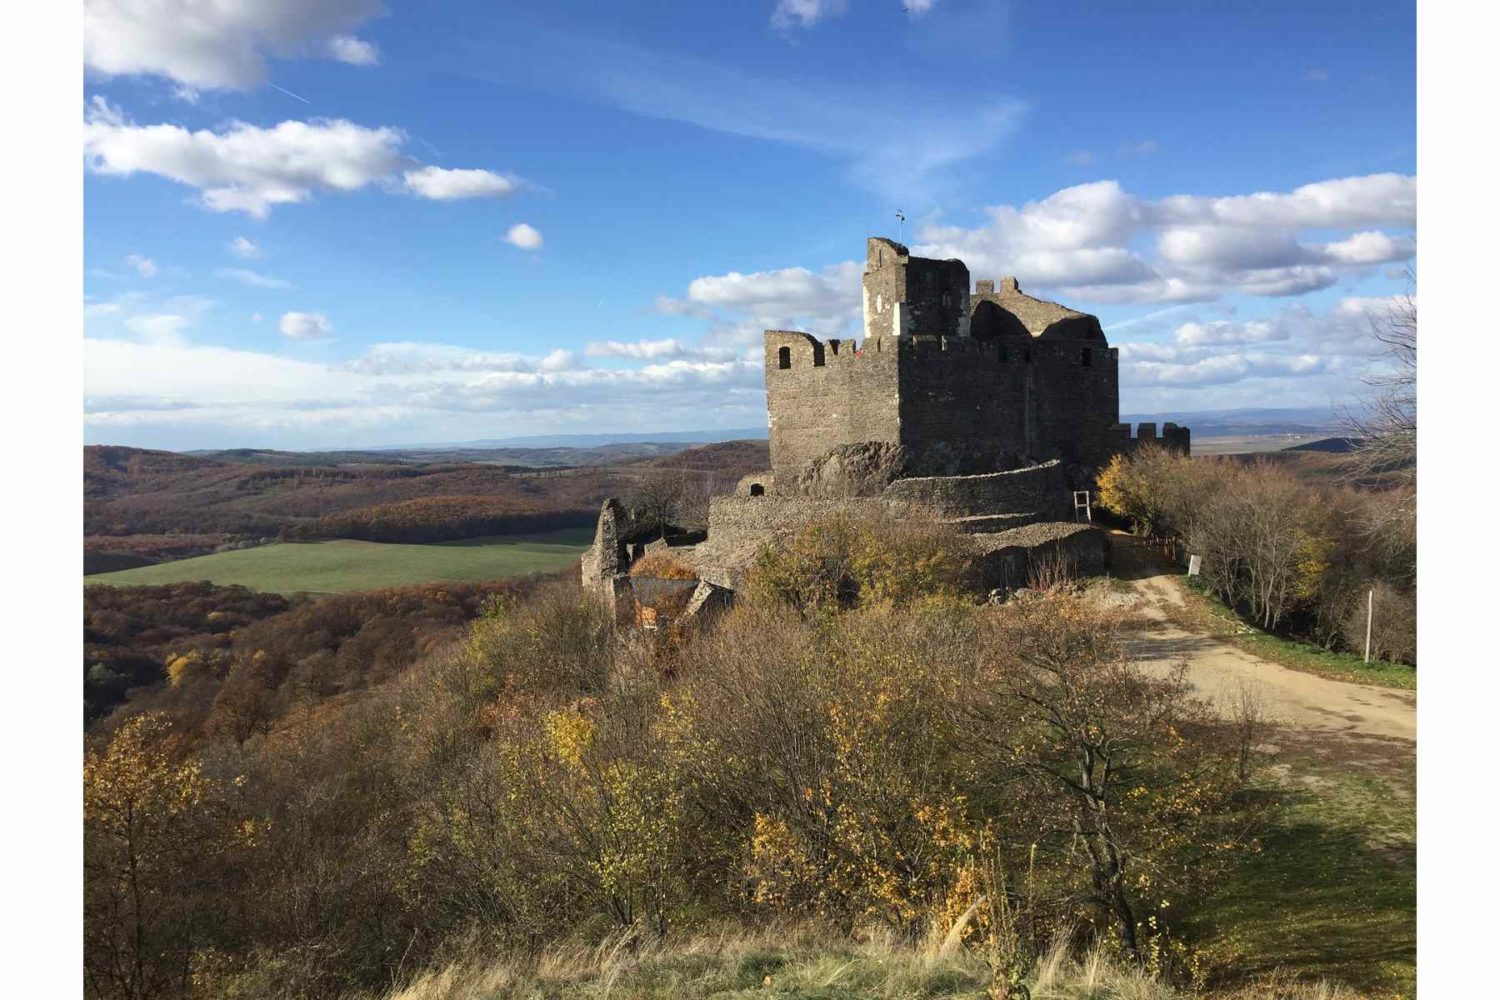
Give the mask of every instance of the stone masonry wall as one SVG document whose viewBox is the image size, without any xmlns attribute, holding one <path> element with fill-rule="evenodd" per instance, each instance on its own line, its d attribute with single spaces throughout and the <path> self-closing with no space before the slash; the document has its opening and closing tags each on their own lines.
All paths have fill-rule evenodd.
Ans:
<svg viewBox="0 0 1500 1000">
<path fill-rule="evenodd" d="M 887 239 L 875 237 L 867 240 L 867 260 L 863 283 L 864 332 L 867 338 L 919 335 L 967 335 L 969 320 L 969 271 L 962 261 L 956 259 L 944 260 L 911 257 L 906 246 Z"/>
<path fill-rule="evenodd" d="M 1068 486 L 1062 463 L 1056 460 L 1041 465 L 1007 472 L 951 477 L 922 477 L 896 480 L 889 485 L 883 495 L 884 500 L 926 509 L 945 519 L 1007 514 L 1034 514 L 1038 520 L 1071 517 Z"/>
<path fill-rule="evenodd" d="M 955 473 L 987 471 L 1020 461 L 1054 458 L 1093 463 L 1105 459 L 1115 444 L 1118 418 L 1118 350 L 1071 340 L 978 341 L 970 338 L 868 339 L 857 352 L 853 341 L 823 343 L 804 333 L 768 332 L 765 351 L 772 465 L 780 480 L 791 483 L 799 466 L 837 445 L 874 441 L 904 444 L 915 456 L 973 455 L 974 465 L 942 470 Z"/>
<path fill-rule="evenodd" d="M 882 342 L 867 342 L 863 351 L 856 354 L 854 341 L 820 341 L 804 333 L 768 331 L 765 337 L 765 372 L 770 424 L 770 447 L 773 471 L 791 481 L 802 464 L 837 445 L 876 441 L 899 443 L 897 353 L 893 350 L 882 350 Z"/>
</svg>

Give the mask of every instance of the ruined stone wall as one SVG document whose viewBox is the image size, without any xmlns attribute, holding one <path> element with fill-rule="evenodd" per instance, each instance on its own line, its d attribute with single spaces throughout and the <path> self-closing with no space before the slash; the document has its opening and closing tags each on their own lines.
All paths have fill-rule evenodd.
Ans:
<svg viewBox="0 0 1500 1000">
<path fill-rule="evenodd" d="M 882 499 L 898 504 L 927 509 L 946 519 L 1008 514 L 1031 514 L 1038 520 L 1071 517 L 1070 494 L 1062 462 L 1054 460 L 1044 464 L 1007 472 L 951 477 L 921 477 L 896 480 L 886 488 Z"/>
<path fill-rule="evenodd" d="M 821 520 L 829 520 L 841 514 L 856 517 L 879 517 L 888 510 L 881 499 L 875 497 L 830 499 L 771 495 L 754 497 L 736 496 L 715 496 L 710 502 L 710 540 L 732 534 L 769 536 L 781 530 L 791 530 Z"/>
<path fill-rule="evenodd" d="M 867 260 L 863 283 L 864 332 L 867 338 L 925 335 L 967 336 L 969 321 L 969 272 L 963 262 L 957 259 L 943 260 L 911 257 L 906 247 L 891 240 L 876 237 L 867 240 Z"/>
<path fill-rule="evenodd" d="M 874 441 L 899 443 L 897 356 L 893 341 L 867 341 L 863 351 L 856 353 L 854 341 L 821 341 L 805 333 L 768 331 L 765 336 L 765 374 L 770 423 L 770 450 L 774 474 L 790 483 L 801 465 L 838 445 Z"/>
<path fill-rule="evenodd" d="M 1030 585 L 1033 570 L 1044 562 L 1059 561 L 1064 562 L 1075 579 L 1102 574 L 1109 565 L 1109 543 L 1105 532 L 1089 525 L 1064 523 L 1044 523 L 977 537 L 980 552 L 976 561 L 981 586 L 989 590 L 999 589 L 1010 590 Z"/>
</svg>

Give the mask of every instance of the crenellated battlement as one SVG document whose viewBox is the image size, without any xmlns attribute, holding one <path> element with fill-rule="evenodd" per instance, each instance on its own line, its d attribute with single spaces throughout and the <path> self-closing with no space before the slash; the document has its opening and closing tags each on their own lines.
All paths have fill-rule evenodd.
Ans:
<svg viewBox="0 0 1500 1000">
<path fill-rule="evenodd" d="M 840 364 L 875 363 L 896 359 L 917 361 L 951 355 L 989 359 L 999 363 L 1028 364 L 1042 357 L 1070 363 L 1082 368 L 1090 367 L 1097 361 L 1118 362 L 1118 349 L 1058 341 L 984 341 L 968 337 L 922 336 L 870 338 L 861 343 L 852 338 L 822 340 L 801 331 L 766 331 L 766 376 L 774 378 L 777 372 L 804 367 L 823 368 Z"/>
<path fill-rule="evenodd" d="M 1170 451 L 1191 454 L 1191 430 L 1172 422 L 1166 422 L 1161 425 L 1159 434 L 1156 422 L 1140 422 L 1133 435 L 1131 424 L 1119 423 L 1112 428 L 1111 436 L 1117 452 L 1123 452 L 1146 445 L 1157 445 Z"/>
</svg>

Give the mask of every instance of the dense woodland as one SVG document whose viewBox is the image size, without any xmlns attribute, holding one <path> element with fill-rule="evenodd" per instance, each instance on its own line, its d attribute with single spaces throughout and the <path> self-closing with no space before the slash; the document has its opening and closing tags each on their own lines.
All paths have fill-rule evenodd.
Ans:
<svg viewBox="0 0 1500 1000">
<path fill-rule="evenodd" d="M 295 599 L 203 583 L 129 587 L 91 586 L 84 589 L 84 719 L 105 719 L 93 728 L 108 730 L 117 722 L 108 713 L 165 712 L 187 728 L 244 733 L 265 730 L 295 706 L 363 689 L 386 680 L 440 644 L 455 639 L 489 602 L 515 598 L 539 585 L 537 579 L 477 584 L 451 583 Z"/>
</svg>

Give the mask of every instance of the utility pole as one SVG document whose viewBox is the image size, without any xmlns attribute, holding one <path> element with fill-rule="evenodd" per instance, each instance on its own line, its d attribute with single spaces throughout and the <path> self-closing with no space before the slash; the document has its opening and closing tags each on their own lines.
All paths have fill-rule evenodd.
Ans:
<svg viewBox="0 0 1500 1000">
<path fill-rule="evenodd" d="M 1374 591 L 1372 587 L 1368 593 L 1367 604 L 1367 625 L 1364 658 L 1364 663 L 1368 664 L 1370 659 L 1373 613 L 1373 601 Z"/>
</svg>

